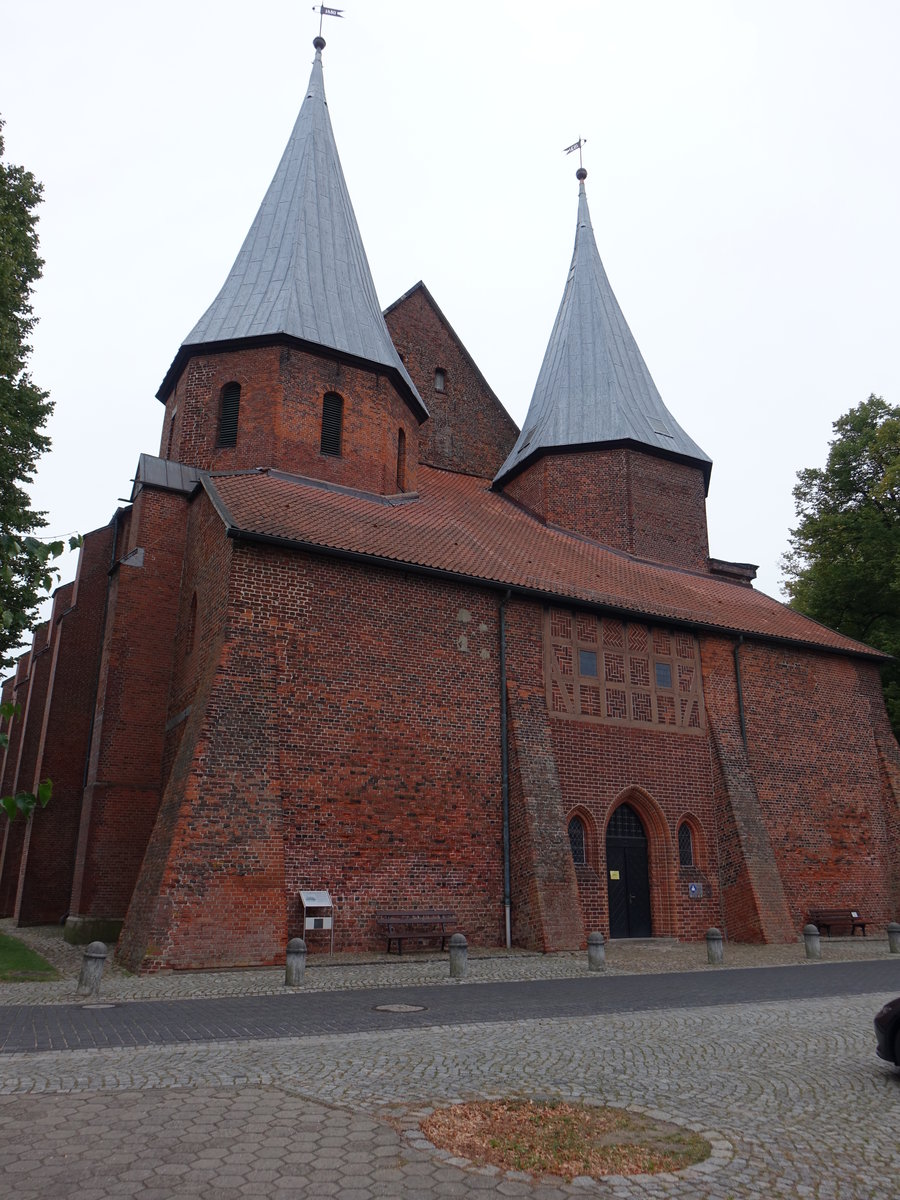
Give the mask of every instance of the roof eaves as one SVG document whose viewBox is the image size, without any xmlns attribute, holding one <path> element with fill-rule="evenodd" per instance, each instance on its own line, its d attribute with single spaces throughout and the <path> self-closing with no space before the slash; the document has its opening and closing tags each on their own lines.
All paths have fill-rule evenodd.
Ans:
<svg viewBox="0 0 900 1200">
<path fill-rule="evenodd" d="M 236 520 L 216 488 L 212 478 L 208 472 L 200 472 L 199 482 L 220 518 L 225 526 L 227 537 L 235 537 L 239 529 Z"/>
<path fill-rule="evenodd" d="M 619 439 L 607 441 L 561 445 L 557 446 L 538 445 L 525 456 L 498 473 L 491 483 L 491 490 L 497 491 L 544 455 L 578 453 L 619 448 L 631 449 L 655 457 L 702 469 L 704 477 L 705 495 L 709 491 L 712 463 L 709 459 L 698 459 L 685 454 L 650 445 L 631 439 Z"/>
<path fill-rule="evenodd" d="M 380 364 L 337 349 L 304 340 L 285 333 L 279 333 L 180 346 L 156 394 L 156 398 L 165 405 L 187 362 L 194 356 L 236 352 L 247 349 L 264 348 L 272 346 L 288 346 L 319 357 L 342 362 L 353 367 L 388 376 L 394 384 L 420 424 L 429 418 L 427 407 L 397 368 L 388 364 Z"/>
</svg>

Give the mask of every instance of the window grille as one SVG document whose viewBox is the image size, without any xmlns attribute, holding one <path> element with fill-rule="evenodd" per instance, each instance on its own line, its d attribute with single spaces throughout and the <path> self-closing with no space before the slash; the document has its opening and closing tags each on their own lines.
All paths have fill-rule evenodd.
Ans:
<svg viewBox="0 0 900 1200">
<path fill-rule="evenodd" d="M 568 833 L 573 861 L 577 865 L 586 865 L 586 841 L 584 824 L 578 816 L 571 818 L 568 825 Z"/>
<path fill-rule="evenodd" d="M 637 839 L 646 842 L 646 833 L 638 815 L 629 804 L 622 804 L 616 810 L 610 820 L 607 831 L 607 837 L 618 838 Z"/>
<path fill-rule="evenodd" d="M 326 393 L 323 400 L 320 450 L 322 454 L 334 456 L 341 456 L 342 448 L 342 431 L 343 399 L 335 393 Z"/>
<path fill-rule="evenodd" d="M 694 861 L 693 842 L 692 831 L 687 822 L 682 822 L 678 830 L 679 861 L 681 866 L 694 866 Z"/>
<path fill-rule="evenodd" d="M 220 448 L 235 447 L 237 438 L 239 409 L 241 388 L 237 382 L 228 382 L 222 389 L 217 444 Z"/>
</svg>

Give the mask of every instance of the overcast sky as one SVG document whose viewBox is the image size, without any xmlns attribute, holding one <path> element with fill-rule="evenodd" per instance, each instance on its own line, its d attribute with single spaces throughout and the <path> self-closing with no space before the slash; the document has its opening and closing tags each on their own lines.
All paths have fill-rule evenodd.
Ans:
<svg viewBox="0 0 900 1200">
<path fill-rule="evenodd" d="M 833 420 L 873 392 L 900 404 L 900 150 L 898 146 L 900 6 L 895 0 L 508 0 L 448 3 L 432 0 L 347 0 L 346 20 L 326 19 L 325 82 L 339 152 L 381 302 L 386 306 L 422 278 L 512 416 L 522 423 L 563 289 L 575 234 L 577 161 L 561 150 L 583 135 L 593 226 L 612 285 L 668 409 L 714 461 L 708 507 L 712 555 L 760 564 L 759 587 L 777 597 L 798 469 L 824 463 Z M 96 0 L 0 0 L 0 100 L 9 160 L 27 166 L 46 185 L 39 229 L 46 270 L 37 291 L 32 377 L 55 399 L 51 452 L 42 461 L 33 494 L 54 536 L 104 525 L 129 489 L 140 451 L 158 452 L 163 409 L 154 395 L 179 345 L 220 288 L 277 165 L 305 92 L 318 20 L 310 4 L 279 0 L 158 0 L 151 6 Z"/>
</svg>

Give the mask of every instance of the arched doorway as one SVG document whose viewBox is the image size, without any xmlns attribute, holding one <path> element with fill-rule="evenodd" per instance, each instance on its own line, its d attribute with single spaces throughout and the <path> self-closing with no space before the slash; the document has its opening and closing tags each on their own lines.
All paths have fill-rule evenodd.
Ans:
<svg viewBox="0 0 900 1200">
<path fill-rule="evenodd" d="M 606 844 L 610 932 L 610 938 L 627 938 L 650 937 L 652 932 L 647 834 L 639 816 L 629 804 L 623 803 L 614 812 L 607 827 Z"/>
</svg>

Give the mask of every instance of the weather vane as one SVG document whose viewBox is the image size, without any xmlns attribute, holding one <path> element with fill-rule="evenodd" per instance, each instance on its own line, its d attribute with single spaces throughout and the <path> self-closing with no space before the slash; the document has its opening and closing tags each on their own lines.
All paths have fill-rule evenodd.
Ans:
<svg viewBox="0 0 900 1200">
<path fill-rule="evenodd" d="M 583 169 L 582 152 L 583 145 L 586 144 L 587 138 L 580 138 L 575 143 L 565 148 L 564 153 L 568 155 L 572 153 L 577 149 L 579 153 L 579 169 Z"/>
<path fill-rule="evenodd" d="M 312 7 L 312 11 L 320 13 L 320 20 L 319 37 L 323 36 L 322 35 L 323 22 L 326 15 L 340 18 L 344 15 L 343 11 L 335 8 L 320 5 Z"/>
</svg>

